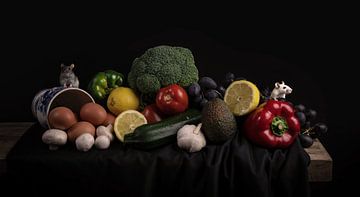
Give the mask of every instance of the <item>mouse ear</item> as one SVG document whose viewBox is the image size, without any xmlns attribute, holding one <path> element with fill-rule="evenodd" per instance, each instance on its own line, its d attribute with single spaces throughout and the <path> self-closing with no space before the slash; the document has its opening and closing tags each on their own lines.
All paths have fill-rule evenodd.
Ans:
<svg viewBox="0 0 360 197">
<path fill-rule="evenodd" d="M 284 85 L 285 84 L 284 81 L 281 81 L 281 84 Z"/>
<path fill-rule="evenodd" d="M 71 64 L 70 67 L 72 70 L 74 68 L 74 64 Z"/>
<path fill-rule="evenodd" d="M 277 88 L 281 87 L 280 86 L 280 85 L 277 81 L 275 84 L 276 89 Z"/>
</svg>

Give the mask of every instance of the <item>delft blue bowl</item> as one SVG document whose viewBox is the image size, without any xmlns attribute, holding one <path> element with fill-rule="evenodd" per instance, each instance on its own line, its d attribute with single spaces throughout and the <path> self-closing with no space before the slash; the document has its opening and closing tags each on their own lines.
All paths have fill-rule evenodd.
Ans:
<svg viewBox="0 0 360 197">
<path fill-rule="evenodd" d="M 75 114 L 79 115 L 80 109 L 84 104 L 91 102 L 95 102 L 91 95 L 85 91 L 79 88 L 65 87 L 53 87 L 55 88 L 46 89 L 39 91 L 35 96 L 32 102 L 32 107 L 31 105 L 32 112 L 34 116 L 39 122 L 42 127 L 46 128 L 50 128 L 48 121 L 48 115 L 51 110 L 56 107 L 62 106 L 70 108 Z"/>
</svg>

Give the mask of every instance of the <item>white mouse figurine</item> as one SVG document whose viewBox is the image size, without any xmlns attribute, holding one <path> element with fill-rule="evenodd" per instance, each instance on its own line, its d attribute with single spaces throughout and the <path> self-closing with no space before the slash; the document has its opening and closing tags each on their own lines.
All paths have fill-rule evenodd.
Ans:
<svg viewBox="0 0 360 197">
<path fill-rule="evenodd" d="M 285 85 L 284 81 L 283 81 L 280 83 L 277 82 L 275 83 L 275 87 L 272 91 L 270 98 L 274 100 L 278 100 L 278 98 L 282 99 L 286 99 L 285 98 L 286 95 L 291 93 L 292 91 L 292 90 L 289 86 Z"/>
<path fill-rule="evenodd" d="M 63 64 L 61 64 L 61 71 L 59 79 L 60 85 L 64 86 L 65 87 L 73 87 L 78 88 L 79 86 L 79 81 L 77 77 L 73 72 L 74 64 L 72 64 L 69 66 L 67 66 Z"/>
</svg>

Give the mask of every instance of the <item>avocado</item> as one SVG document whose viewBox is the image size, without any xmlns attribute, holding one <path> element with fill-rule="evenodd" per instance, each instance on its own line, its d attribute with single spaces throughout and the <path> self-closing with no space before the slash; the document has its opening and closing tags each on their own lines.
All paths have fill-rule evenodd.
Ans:
<svg viewBox="0 0 360 197">
<path fill-rule="evenodd" d="M 202 111 L 202 129 L 207 139 L 211 142 L 216 143 L 223 142 L 231 138 L 237 129 L 237 124 L 234 116 L 224 101 L 218 98 L 216 98 L 206 103 Z"/>
</svg>

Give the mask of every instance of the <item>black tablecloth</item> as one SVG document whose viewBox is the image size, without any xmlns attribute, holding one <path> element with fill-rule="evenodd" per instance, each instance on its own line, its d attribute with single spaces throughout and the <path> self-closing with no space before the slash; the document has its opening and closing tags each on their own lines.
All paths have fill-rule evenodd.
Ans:
<svg viewBox="0 0 360 197">
<path fill-rule="evenodd" d="M 220 145 L 207 145 L 202 151 L 190 154 L 178 148 L 176 143 L 149 151 L 144 151 L 126 147 L 116 140 L 111 145 L 108 150 L 99 150 L 94 147 L 88 152 L 78 152 L 73 144 L 69 144 L 57 151 L 49 151 L 47 146 L 41 142 L 41 136 L 44 130 L 38 124 L 34 124 L 22 137 L 10 152 L 7 158 L 8 172 L 8 188 L 13 192 L 23 192 L 37 194 L 81 193 L 85 194 L 101 192 L 125 194 L 133 196 L 157 196 L 165 194 L 173 196 L 268 196 L 309 196 L 309 189 L 307 168 L 310 159 L 297 140 L 288 150 L 269 150 L 261 148 L 248 142 L 239 132 L 230 140 Z"/>
</svg>

